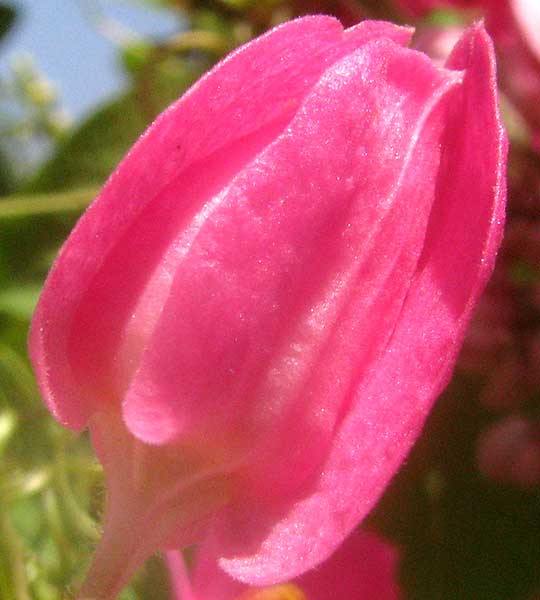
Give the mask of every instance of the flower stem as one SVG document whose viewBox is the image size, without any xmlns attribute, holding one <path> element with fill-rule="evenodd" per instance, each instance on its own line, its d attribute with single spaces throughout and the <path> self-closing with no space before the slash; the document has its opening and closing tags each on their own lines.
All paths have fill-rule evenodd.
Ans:
<svg viewBox="0 0 540 600">
<path fill-rule="evenodd" d="M 172 589 L 172 597 L 177 600 L 196 600 L 190 583 L 189 576 L 182 553 L 177 550 L 169 550 L 164 554 L 165 562 L 168 568 L 170 581 Z"/>
<path fill-rule="evenodd" d="M 118 517 L 118 512 L 113 518 L 106 518 L 103 536 L 97 546 L 92 563 L 82 586 L 77 596 L 77 600 L 113 600 L 129 581 L 137 569 L 152 552 L 148 545 L 149 537 L 145 535 L 144 527 L 148 525 L 145 520 L 133 519 L 127 521 Z M 133 517 L 133 513 L 126 511 L 126 513 Z"/>
</svg>

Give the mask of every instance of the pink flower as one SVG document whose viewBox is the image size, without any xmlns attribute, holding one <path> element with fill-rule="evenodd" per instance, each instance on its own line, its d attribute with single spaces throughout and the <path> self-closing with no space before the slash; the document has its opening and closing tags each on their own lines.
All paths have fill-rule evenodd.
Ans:
<svg viewBox="0 0 540 600">
<path fill-rule="evenodd" d="M 434 10 L 453 8 L 477 11 L 485 11 L 489 22 L 494 21 L 499 28 L 507 30 L 514 27 L 520 31 L 533 53 L 540 61 L 540 39 L 538 33 L 540 29 L 540 3 L 536 0 L 396 0 L 396 4 L 403 10 L 414 17 L 423 16 Z"/>
<path fill-rule="evenodd" d="M 421 17 L 436 9 L 463 9 L 475 17 L 485 16 L 486 26 L 495 43 L 500 61 L 500 80 L 501 88 L 513 102 L 532 129 L 534 135 L 538 136 L 540 132 L 540 34 L 540 2 L 536 0 L 396 0 L 396 4 L 408 15 L 414 17 Z M 434 27 L 432 37 L 447 38 L 443 30 Z M 453 34 L 453 27 L 448 33 Z"/>
<path fill-rule="evenodd" d="M 540 26 L 540 8 L 537 1 L 529 2 L 521 0 L 513 0 L 508 2 L 492 3 L 486 15 L 486 24 L 496 44 L 502 67 L 501 72 L 501 88 L 508 96 L 519 110 L 531 128 L 535 136 L 540 135 L 540 44 L 538 40 L 538 33 Z"/>
<path fill-rule="evenodd" d="M 511 5 L 515 18 L 530 49 L 540 62 L 540 3 L 536 0 L 512 0 Z"/>
<path fill-rule="evenodd" d="M 513 483 L 525 487 L 538 487 L 540 483 L 540 426 L 515 415 L 500 420 L 483 432 L 478 441 L 478 467 L 486 476 L 505 483 Z"/>
<path fill-rule="evenodd" d="M 370 510 L 418 436 L 430 407 L 448 380 L 472 310 L 492 270 L 504 220 L 506 140 L 497 109 L 492 45 L 481 24 L 466 31 L 444 68 L 436 68 L 427 56 L 404 47 L 412 31 L 382 22 L 364 22 L 345 31 L 333 18 L 318 16 L 293 21 L 275 29 L 230 55 L 157 119 L 124 160 L 71 234 L 47 280 L 31 329 L 31 354 L 46 403 L 58 421 L 77 431 L 87 426 L 106 474 L 108 495 L 103 537 L 81 596 L 112 597 L 147 556 L 158 548 L 181 547 L 213 536 L 219 549 L 219 565 L 232 576 L 251 585 L 269 585 L 295 578 L 327 558 Z"/>
<path fill-rule="evenodd" d="M 291 582 L 267 588 L 253 588 L 230 578 L 217 566 L 214 554 L 215 549 L 207 546 L 197 558 L 192 582 L 190 582 L 181 554 L 175 551 L 167 552 L 167 562 L 172 581 L 175 600 L 380 600 L 396 600 L 400 598 L 399 588 L 397 583 L 398 553 L 394 547 L 374 534 L 358 530 L 350 536 L 326 562 Z"/>
</svg>

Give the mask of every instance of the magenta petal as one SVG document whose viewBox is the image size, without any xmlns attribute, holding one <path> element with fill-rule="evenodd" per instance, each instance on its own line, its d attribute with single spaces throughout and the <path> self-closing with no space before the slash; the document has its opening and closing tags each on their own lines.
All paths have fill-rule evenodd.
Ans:
<svg viewBox="0 0 540 600">
<path fill-rule="evenodd" d="M 217 186 L 267 143 L 287 122 L 304 96 L 327 66 L 370 39 L 383 35 L 405 44 L 411 32 L 390 24 L 365 22 L 344 34 L 340 23 L 331 18 L 320 16 L 301 19 L 280 26 L 235 52 L 212 70 L 176 103 L 163 113 L 141 138 L 109 180 L 103 191 L 83 217 L 65 245 L 50 274 L 33 321 L 30 342 L 30 350 L 44 399 L 57 419 L 74 430 L 83 428 L 89 415 L 99 406 L 118 400 L 126 383 L 126 368 L 117 356 L 124 329 L 172 238 L 215 191 Z M 162 294 L 167 291 L 166 272 L 159 283 Z M 234 144 L 246 137 L 249 143 L 238 150 Z M 142 329 L 152 329 L 153 322 L 141 324 Z M 206 175 L 213 164 L 214 172 L 210 178 Z"/>
<path fill-rule="evenodd" d="M 362 530 L 357 530 L 350 535 L 331 557 L 317 568 L 292 581 L 293 589 L 304 594 L 307 600 L 398 600 L 400 594 L 397 579 L 399 554 L 396 548 L 376 535 Z M 197 600 L 257 600 L 256 592 L 258 588 L 251 588 L 231 578 L 218 568 L 215 559 L 214 548 L 207 544 L 198 552 L 193 578 L 193 596 Z M 185 569 L 176 556 L 174 562 L 169 563 L 169 569 L 173 578 L 178 579 Z M 275 593 L 274 599 L 289 597 L 289 595 Z M 187 600 L 178 593 L 174 600 Z"/>
<path fill-rule="evenodd" d="M 398 585 L 398 570 L 399 554 L 397 549 L 373 533 L 357 530 L 350 535 L 329 559 L 317 568 L 307 572 L 296 581 L 309 600 L 376 600 L 398 600 L 401 596 Z"/>
<path fill-rule="evenodd" d="M 138 438 L 151 443 L 203 440 L 213 443 L 223 434 L 252 448 L 269 440 L 268 464 L 257 457 L 258 485 L 275 486 L 272 469 L 279 469 L 275 479 L 285 483 L 278 456 L 286 451 L 296 483 L 324 457 L 338 419 L 347 408 L 356 380 L 384 348 L 394 328 L 419 257 L 432 202 L 437 171 L 439 135 L 445 123 L 442 101 L 461 80 L 457 73 L 436 69 L 425 56 L 400 47 L 386 39 L 368 43 L 327 70 L 281 136 L 235 177 L 225 192 L 208 210 L 189 249 L 176 270 L 169 297 L 124 403 L 125 423 Z M 422 185 L 418 185 L 416 164 L 422 164 Z"/>
<path fill-rule="evenodd" d="M 287 24 L 245 46 L 221 63 L 157 120 L 122 163 L 74 231 L 53 268 L 32 324 L 31 353 L 46 401 L 57 419 L 77 430 L 89 420 L 93 441 L 107 476 L 108 495 L 104 536 L 80 596 L 112 597 L 151 551 L 214 537 L 220 565 L 232 576 L 251 585 L 269 585 L 296 577 L 327 559 L 371 508 L 415 441 L 432 403 L 448 379 L 474 305 L 490 273 L 502 231 L 506 142 L 497 110 L 493 50 L 481 25 L 466 32 L 444 70 L 435 67 L 425 55 L 400 47 L 411 32 L 388 24 L 367 22 L 344 32 L 336 20 L 313 16 Z"/>
<path fill-rule="evenodd" d="M 452 106 L 448 119 L 436 195 L 422 256 L 392 335 L 383 354 L 379 355 L 357 385 L 351 407 L 333 438 L 331 449 L 314 489 L 294 505 L 279 522 L 271 524 L 268 534 L 255 554 L 242 556 L 240 551 L 221 560 L 222 567 L 234 577 L 253 584 L 293 577 L 327 557 L 371 508 L 418 436 L 431 405 L 447 382 L 475 302 L 492 270 L 503 227 L 505 194 L 504 179 L 506 140 L 497 109 L 493 51 L 490 41 L 482 26 L 475 26 L 466 33 L 449 61 L 450 68 L 466 69 L 461 96 Z M 260 531 L 261 523 L 250 523 L 244 512 L 243 523 L 245 530 Z"/>
</svg>

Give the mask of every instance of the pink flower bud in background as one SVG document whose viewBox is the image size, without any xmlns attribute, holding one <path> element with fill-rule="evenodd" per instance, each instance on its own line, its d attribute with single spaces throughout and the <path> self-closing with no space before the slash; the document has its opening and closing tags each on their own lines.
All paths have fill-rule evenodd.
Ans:
<svg viewBox="0 0 540 600">
<path fill-rule="evenodd" d="M 479 395 L 479 401 L 482 406 L 499 415 L 499 421 L 491 424 L 479 435 L 477 459 L 479 468 L 484 474 L 502 483 L 535 488 L 540 484 L 540 429 L 538 423 L 538 415 L 540 392 L 540 286 L 538 272 L 540 261 L 540 232 L 537 213 L 527 214 L 526 205 L 520 204 L 509 220 L 507 231 L 495 272 L 475 314 L 458 364 L 461 368 L 481 375 L 484 383 Z M 516 189 L 511 188 L 516 199 Z"/>
<path fill-rule="evenodd" d="M 317 568 L 288 583 L 266 588 L 252 588 L 229 577 L 218 567 L 211 547 L 207 546 L 198 553 L 191 583 L 180 552 L 170 551 L 167 555 L 167 563 L 173 588 L 173 600 L 368 600 L 398 600 L 401 596 L 397 582 L 397 576 L 399 555 L 397 549 L 373 533 L 357 530 L 349 536 L 331 557 Z"/>
<path fill-rule="evenodd" d="M 540 426 L 517 416 L 510 416 L 496 423 L 490 428 L 483 432 L 478 441 L 478 464 L 480 471 L 489 477 L 501 482 L 516 484 L 525 487 L 538 487 L 540 483 Z"/>
<path fill-rule="evenodd" d="M 455 27 L 435 27 L 423 28 L 416 33 L 415 38 L 415 48 L 425 53 L 431 57 L 435 63 L 443 67 L 452 49 L 464 33 L 466 27 L 457 26 Z"/>
<path fill-rule="evenodd" d="M 523 35 L 529 47 L 540 63 L 540 3 L 536 0 L 513 0 L 510 2 L 514 14 Z"/>
<path fill-rule="evenodd" d="M 31 354 L 46 403 L 58 421 L 77 431 L 88 426 L 98 455 L 105 468 L 108 495 L 103 538 L 80 596 L 113 597 L 146 556 L 158 549 L 180 547 L 213 537 L 219 567 L 249 585 L 265 586 L 291 580 L 328 558 L 373 506 L 417 438 L 433 402 L 448 381 L 472 311 L 493 267 L 504 221 L 506 141 L 497 108 L 494 58 L 490 41 L 481 24 L 467 30 L 443 68 L 436 67 L 427 56 L 404 47 L 412 31 L 382 22 L 364 22 L 346 31 L 330 17 L 308 17 L 280 26 L 230 55 L 158 118 L 126 157 L 70 236 L 52 269 L 32 323 Z"/>
<path fill-rule="evenodd" d="M 540 34 L 540 3 L 536 0 L 396 0 L 396 5 L 408 17 L 423 17 L 438 9 L 450 9 L 463 10 L 463 16 L 470 19 L 484 17 L 487 29 L 494 40 L 499 59 L 500 83 L 501 88 L 520 112 L 522 117 L 528 122 L 535 136 L 540 135 Z M 420 32 L 421 46 L 425 46 L 427 34 Z M 439 30 L 438 37 L 443 39 L 443 33 Z M 428 30 L 439 29 L 430 26 Z M 449 27 L 450 34 L 455 27 Z"/>
</svg>

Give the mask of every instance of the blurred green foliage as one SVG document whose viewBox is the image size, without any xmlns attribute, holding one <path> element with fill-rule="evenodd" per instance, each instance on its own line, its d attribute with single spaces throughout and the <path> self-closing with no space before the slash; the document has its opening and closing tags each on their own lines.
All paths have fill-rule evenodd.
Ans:
<svg viewBox="0 0 540 600">
<path fill-rule="evenodd" d="M 0 3 L 0 41 L 11 29 L 15 20 L 16 16 L 16 11 L 14 7 L 8 4 Z"/>
<path fill-rule="evenodd" d="M 88 566 L 91 550 L 98 537 L 103 488 L 102 473 L 85 435 L 77 436 L 59 427 L 42 404 L 25 352 L 29 323 L 42 283 L 59 247 L 76 220 L 130 146 L 165 106 L 175 99 L 201 74 L 235 43 L 215 31 L 187 32 L 179 30 L 174 39 L 148 40 L 117 48 L 130 82 L 125 90 L 106 104 L 98 107 L 84 122 L 61 134 L 51 126 L 58 101 L 54 90 L 32 64 L 27 62 L 15 74 L 9 88 L 0 88 L 0 102 L 8 100 L 19 110 L 1 114 L 3 140 L 0 144 L 0 456 L 0 599 L 5 600 L 59 600 L 76 587 Z M 168 587 L 162 564 L 152 560 L 122 597 L 126 599 L 166 598 Z M 50 157 L 33 172 L 28 160 L 32 145 L 47 141 Z M 15 18 L 15 9 L 0 3 L 0 36 L 8 31 Z M 18 153 L 2 152 L 3 144 L 17 145 Z M 146 2 L 156 8 L 166 6 L 167 2 Z"/>
</svg>

